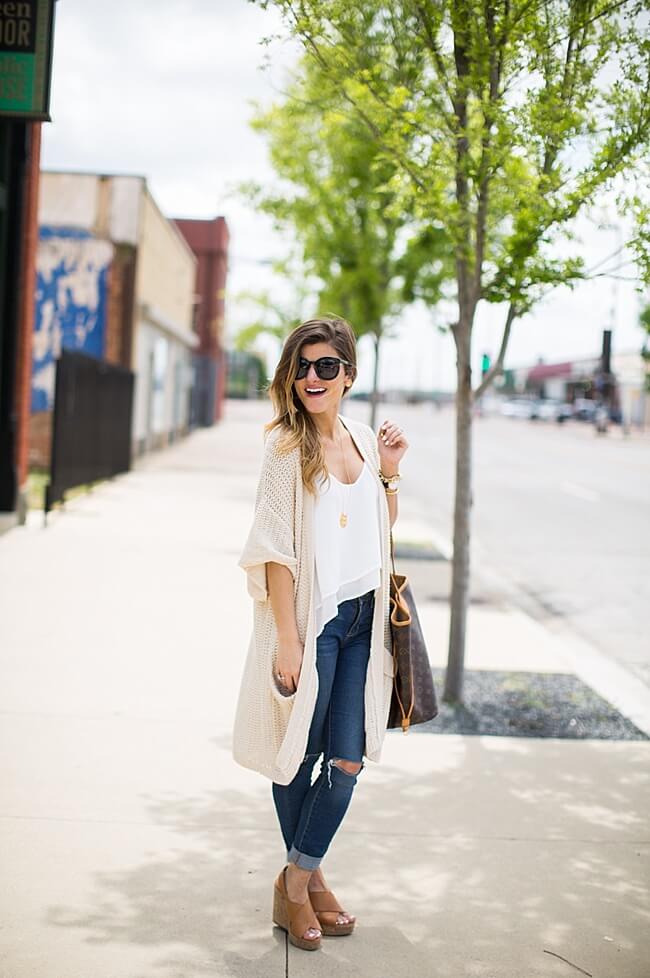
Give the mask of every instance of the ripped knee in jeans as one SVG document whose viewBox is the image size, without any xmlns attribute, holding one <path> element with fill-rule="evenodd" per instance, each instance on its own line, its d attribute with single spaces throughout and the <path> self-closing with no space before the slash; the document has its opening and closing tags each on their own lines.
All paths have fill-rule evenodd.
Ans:
<svg viewBox="0 0 650 978">
<path fill-rule="evenodd" d="M 356 777 L 364 767 L 363 761 L 357 762 L 336 757 L 328 759 L 327 768 L 328 783 L 330 788 L 332 787 L 331 774 L 331 769 L 333 765 L 356 781 Z"/>
</svg>

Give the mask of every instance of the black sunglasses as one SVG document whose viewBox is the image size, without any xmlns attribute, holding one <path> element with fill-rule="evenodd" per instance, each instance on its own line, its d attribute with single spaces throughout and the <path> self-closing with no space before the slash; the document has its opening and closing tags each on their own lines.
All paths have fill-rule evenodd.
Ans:
<svg viewBox="0 0 650 978">
<path fill-rule="evenodd" d="M 327 380 L 332 380 L 338 375 L 341 363 L 351 366 L 354 366 L 350 362 L 337 357 L 325 356 L 313 361 L 300 357 L 296 375 L 296 379 L 303 379 L 307 374 L 310 366 L 313 364 L 317 375 L 320 379 Z"/>
</svg>

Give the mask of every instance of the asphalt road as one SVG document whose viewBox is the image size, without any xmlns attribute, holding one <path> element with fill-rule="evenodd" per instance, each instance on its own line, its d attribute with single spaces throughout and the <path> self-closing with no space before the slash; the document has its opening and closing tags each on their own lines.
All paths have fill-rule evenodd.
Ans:
<svg viewBox="0 0 650 978">
<path fill-rule="evenodd" d="M 589 424 L 574 422 L 565 425 L 491 416 L 474 420 L 474 503 L 472 517 L 472 552 L 475 564 L 490 568 L 504 585 L 528 611 L 540 619 L 570 629 L 622 663 L 650 686 L 650 641 L 648 625 L 650 606 L 650 434 L 623 437 L 618 429 L 600 437 Z M 454 409 L 382 403 L 377 422 L 391 417 L 404 427 L 411 446 L 402 463 L 404 493 L 442 538 L 451 542 L 454 480 Z M 367 421 L 369 408 L 365 404 L 348 402 L 347 413 Z"/>
</svg>

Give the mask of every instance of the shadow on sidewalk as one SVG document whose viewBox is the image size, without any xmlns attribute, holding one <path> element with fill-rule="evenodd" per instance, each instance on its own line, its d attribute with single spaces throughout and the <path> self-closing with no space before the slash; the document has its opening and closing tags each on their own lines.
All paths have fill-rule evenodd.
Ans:
<svg viewBox="0 0 650 978">
<path fill-rule="evenodd" d="M 98 946 L 114 943 L 160 949 L 152 975 L 206 975 L 239 978 L 305 973 L 340 978 L 367 976 L 461 978 L 468 976 L 531 978 L 577 973 L 556 954 L 594 976 L 640 977 L 649 952 L 647 862 L 650 851 L 647 826 L 647 745 L 496 738 L 411 738 L 405 746 L 400 734 L 387 737 L 387 761 L 366 767 L 345 822 L 323 866 L 342 903 L 359 917 L 357 932 L 345 940 L 324 938 L 322 951 L 310 955 L 290 947 L 270 919 L 272 881 L 282 865 L 283 849 L 271 802 L 270 783 L 261 778 L 248 790 L 220 789 L 201 797 L 157 797 L 145 801 L 151 823 L 178 834 L 178 846 L 148 855 L 139 866 L 120 872 L 95 871 L 95 888 L 86 907 L 50 907 L 48 925 L 75 930 L 83 941 Z M 230 740 L 222 736 L 213 741 L 222 749 Z"/>
</svg>

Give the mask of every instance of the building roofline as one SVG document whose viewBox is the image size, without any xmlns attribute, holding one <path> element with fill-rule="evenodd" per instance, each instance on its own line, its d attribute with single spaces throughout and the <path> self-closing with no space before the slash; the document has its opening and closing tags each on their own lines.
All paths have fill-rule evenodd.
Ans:
<svg viewBox="0 0 650 978">
<path fill-rule="evenodd" d="M 538 366 L 551 367 L 557 367 L 567 364 L 573 366 L 590 363 L 595 360 L 600 360 L 602 355 L 600 351 L 589 355 L 583 356 L 579 356 L 569 359 L 544 361 L 540 365 L 539 361 L 531 362 L 530 361 L 513 365 L 504 366 L 504 369 L 517 371 L 526 370 L 531 370 Z M 632 348 L 612 349 L 611 354 L 612 359 L 619 356 L 632 355 L 641 355 L 641 346 L 637 348 Z"/>
<path fill-rule="evenodd" d="M 227 225 L 227 220 L 225 215 L 216 215 L 211 218 L 199 218 L 180 215 L 174 215 L 173 220 L 197 223 L 212 224 L 218 221 L 222 221 Z"/>
<path fill-rule="evenodd" d="M 174 223 L 174 218 L 165 214 L 158 203 L 149 186 L 147 177 L 141 174 L 131 173 L 121 173 L 85 170 L 49 168 L 41 168 L 41 174 L 47 174 L 71 176 L 84 176 L 97 178 L 113 179 L 126 178 L 140 181 L 142 187 L 160 216 L 167 222 L 176 238 L 181 242 L 184 249 L 196 266 L 197 260 L 196 256 L 179 230 Z M 138 213 L 138 246 L 141 238 L 141 223 L 142 215 Z"/>
<path fill-rule="evenodd" d="M 150 189 L 145 179 L 144 186 L 145 192 L 160 216 L 167 222 L 176 238 L 181 242 L 184 249 L 191 258 L 195 266 L 198 264 L 198 259 L 179 229 L 175 224 L 174 218 L 166 215 L 162 210 L 156 199 Z"/>
<path fill-rule="evenodd" d="M 77 176 L 75 175 L 113 178 L 125 177 L 139 180 L 147 184 L 147 178 L 144 174 L 129 172 L 111 172 L 95 170 L 76 169 L 66 168 L 58 168 L 42 167 L 40 172 L 43 174 L 48 174 L 46 173 Z"/>
</svg>

